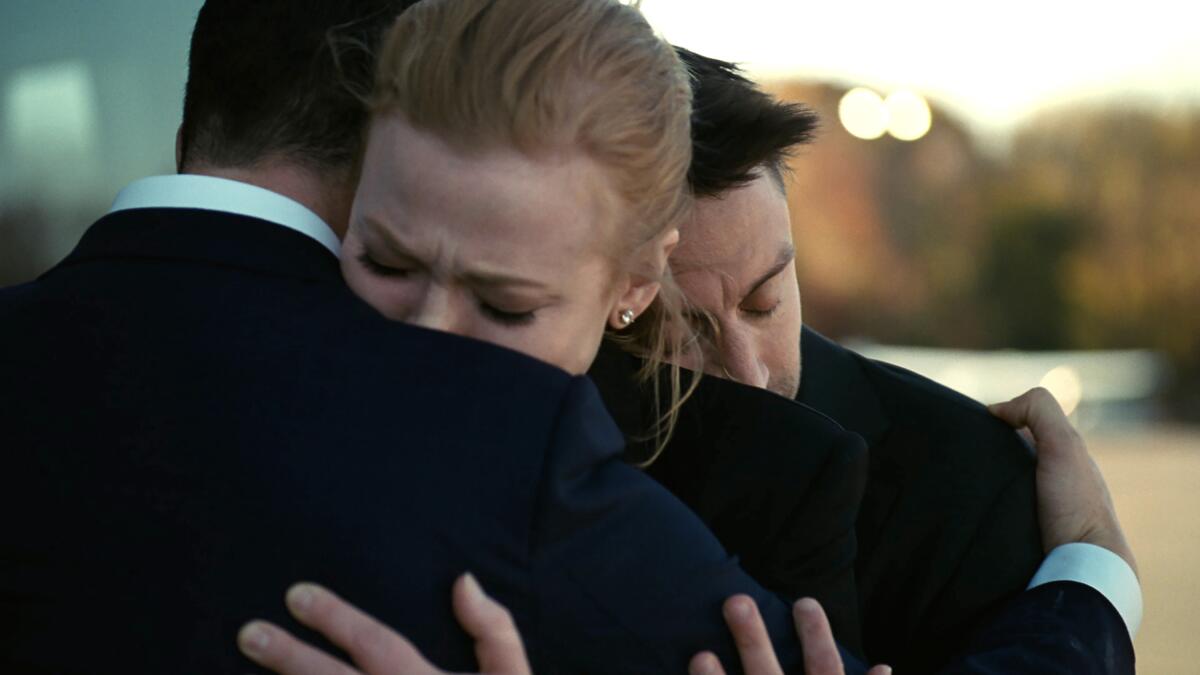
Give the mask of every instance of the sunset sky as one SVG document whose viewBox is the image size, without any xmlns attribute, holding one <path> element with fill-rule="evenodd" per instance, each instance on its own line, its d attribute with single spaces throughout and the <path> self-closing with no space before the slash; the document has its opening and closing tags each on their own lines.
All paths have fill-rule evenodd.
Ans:
<svg viewBox="0 0 1200 675">
<path fill-rule="evenodd" d="M 875 87 L 883 94 L 895 88 L 912 88 L 964 115 L 979 132 L 1002 134 L 1038 108 L 1060 102 L 1088 99 L 1149 102 L 1155 105 L 1200 105 L 1200 4 L 1175 0 L 1142 0 L 1136 3 L 1082 2 L 1075 0 L 1009 0 L 1001 4 L 938 0 L 819 2 L 764 0 L 642 0 L 642 10 L 667 39 L 700 52 L 742 63 L 759 78 L 801 75 Z"/>
</svg>

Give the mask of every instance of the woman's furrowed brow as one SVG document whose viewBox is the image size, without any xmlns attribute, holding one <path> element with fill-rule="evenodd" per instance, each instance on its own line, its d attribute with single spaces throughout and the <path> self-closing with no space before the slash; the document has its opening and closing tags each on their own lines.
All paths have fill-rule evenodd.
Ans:
<svg viewBox="0 0 1200 675">
<path fill-rule="evenodd" d="M 476 269 L 463 272 L 459 277 L 465 283 L 474 287 L 504 287 L 532 291 L 546 294 L 547 299 L 558 299 L 559 295 L 553 291 L 551 285 L 538 280 L 502 272 L 482 269 Z"/>
</svg>

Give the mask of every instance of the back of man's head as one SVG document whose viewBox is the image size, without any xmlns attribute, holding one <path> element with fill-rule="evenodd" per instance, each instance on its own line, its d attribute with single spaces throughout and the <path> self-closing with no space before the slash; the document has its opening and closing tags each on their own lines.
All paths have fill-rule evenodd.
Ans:
<svg viewBox="0 0 1200 675">
<path fill-rule="evenodd" d="M 735 64 L 700 55 L 677 46 L 676 51 L 691 73 L 693 88 L 693 113 L 692 117 L 693 159 L 688 178 L 694 194 L 701 198 L 718 196 L 730 190 L 747 185 L 764 172 L 783 190 L 787 159 L 796 148 L 813 140 L 818 124 L 817 113 L 802 105 L 780 101 L 759 89 L 754 83 L 743 76 Z"/>
<path fill-rule="evenodd" d="M 268 160 L 293 162 L 321 173 L 352 171 L 357 164 L 367 112 L 362 100 L 373 79 L 373 54 L 384 29 L 414 0 L 207 0 L 200 10 L 192 38 L 180 142 L 179 170 L 184 171 L 207 168 L 249 168 Z"/>
</svg>

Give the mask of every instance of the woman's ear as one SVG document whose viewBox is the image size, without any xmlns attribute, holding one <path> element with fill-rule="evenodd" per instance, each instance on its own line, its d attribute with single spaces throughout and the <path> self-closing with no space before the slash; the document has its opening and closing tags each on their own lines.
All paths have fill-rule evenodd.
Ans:
<svg viewBox="0 0 1200 675">
<path fill-rule="evenodd" d="M 629 285 L 619 297 L 610 313 L 609 324 L 613 329 L 620 330 L 626 328 L 644 313 L 657 296 L 661 286 L 660 280 L 666 272 L 669 256 L 679 242 L 679 231 L 674 227 L 643 246 L 638 253 L 644 258 L 635 268 L 629 279 Z"/>
</svg>

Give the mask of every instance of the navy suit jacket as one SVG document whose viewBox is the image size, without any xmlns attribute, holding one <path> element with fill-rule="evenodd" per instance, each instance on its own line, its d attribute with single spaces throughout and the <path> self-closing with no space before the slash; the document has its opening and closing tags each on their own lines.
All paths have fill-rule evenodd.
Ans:
<svg viewBox="0 0 1200 675">
<path fill-rule="evenodd" d="M 859 553 L 856 569 L 866 655 L 899 668 L 927 673 L 951 659 L 973 635 L 1023 590 L 1043 559 L 1043 551 L 1037 517 L 1033 455 L 1023 440 L 1009 427 L 973 400 L 912 372 L 856 354 L 806 327 L 801 340 L 804 373 L 798 399 L 829 415 L 867 440 L 869 448 L 869 478 L 857 522 Z"/>
<path fill-rule="evenodd" d="M 0 291 L 0 421 L 5 467 L 0 477 L 0 672 L 239 672 L 249 667 L 236 652 L 235 635 L 242 622 L 260 615 L 286 624 L 282 592 L 299 579 L 325 583 L 409 636 L 440 666 L 463 671 L 475 667 L 472 646 L 449 613 L 453 577 L 468 570 L 513 611 L 540 672 L 682 672 L 693 652 L 714 646 L 730 660 L 734 650 L 721 620 L 722 599 L 739 590 L 759 597 L 791 659 L 799 658 L 786 606 L 748 579 L 705 527 L 670 494 L 621 460 L 623 441 L 588 380 L 490 345 L 385 321 L 348 291 L 330 252 L 305 236 L 271 223 L 209 211 L 144 209 L 111 214 L 93 226 L 70 257 L 35 283 Z"/>
<path fill-rule="evenodd" d="M 589 382 L 499 348 L 386 322 L 349 294 L 329 253 L 303 236 L 267 222 L 209 211 L 147 209 L 111 214 L 92 227 L 71 257 L 35 283 L 0 291 L 0 417 L 6 466 L 0 481 L 0 672 L 236 672 L 249 667 L 235 652 L 235 631 L 247 618 L 265 617 L 301 631 L 284 616 L 280 595 L 292 581 L 324 582 L 410 637 L 439 665 L 456 670 L 474 667 L 471 644 L 450 616 L 449 587 L 456 574 L 469 569 L 515 614 L 538 672 L 681 673 L 693 651 L 713 648 L 732 666 L 733 647 L 720 621 L 719 604 L 734 591 L 756 596 L 784 662 L 792 669 L 801 661 L 787 606 L 752 582 L 684 505 L 621 460 L 622 440 Z M 1125 648 L 1099 595 L 1070 584 L 1054 584 L 1070 598 L 1024 595 L 1010 616 L 1042 620 L 1045 646 L 1000 622 L 978 654 L 980 672 L 1005 659 L 1038 656 L 1079 673 L 1089 670 L 1085 655 Z"/>
<path fill-rule="evenodd" d="M 866 447 L 862 439 L 813 409 L 766 390 L 715 377 L 702 377 L 680 409 L 672 437 L 645 471 L 695 511 L 723 545 L 755 580 L 788 602 L 811 596 L 820 602 L 841 645 L 860 655 L 861 647 L 854 565 L 856 558 L 855 522 L 867 475 Z M 669 405 L 669 380 L 664 373 L 658 385 L 659 406 L 655 406 L 655 388 L 638 382 L 644 363 L 606 342 L 589 372 L 626 440 L 626 459 L 643 463 L 657 452 L 657 439 L 650 434 L 660 410 Z"/>
</svg>

